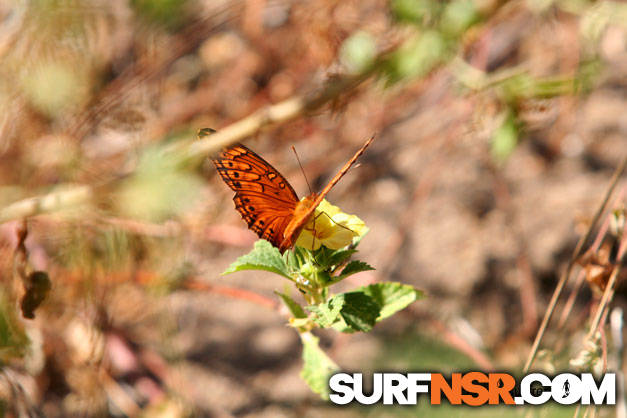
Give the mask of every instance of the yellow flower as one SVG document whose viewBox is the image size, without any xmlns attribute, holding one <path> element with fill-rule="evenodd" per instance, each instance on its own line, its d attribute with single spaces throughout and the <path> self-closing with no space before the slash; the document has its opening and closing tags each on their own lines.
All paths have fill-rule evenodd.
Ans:
<svg viewBox="0 0 627 418">
<path fill-rule="evenodd" d="M 324 198 L 316 209 L 313 216 L 300 233 L 295 245 L 311 250 L 315 250 L 319 249 L 321 245 L 331 249 L 340 249 L 352 243 L 354 238 L 364 236 L 369 230 L 363 221 L 356 216 L 343 213 L 339 207 L 332 205 Z"/>
</svg>

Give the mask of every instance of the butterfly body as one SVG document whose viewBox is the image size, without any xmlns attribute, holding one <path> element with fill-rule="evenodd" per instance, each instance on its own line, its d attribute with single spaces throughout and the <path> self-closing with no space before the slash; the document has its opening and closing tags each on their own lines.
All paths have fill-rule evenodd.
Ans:
<svg viewBox="0 0 627 418">
<path fill-rule="evenodd" d="M 237 144 L 224 150 L 213 162 L 223 180 L 235 193 L 234 200 L 236 208 L 251 230 L 261 238 L 270 242 L 282 252 L 294 245 L 301 231 L 313 215 L 316 208 L 331 189 L 347 171 L 372 141 L 375 137 L 371 137 L 344 166 L 339 172 L 319 194 L 314 193 L 300 200 L 292 187 L 282 175 L 264 159 L 243 145 Z"/>
<path fill-rule="evenodd" d="M 298 202 L 294 210 L 294 216 L 283 232 L 284 236 L 279 248 L 291 248 L 298 237 L 303 227 L 308 223 L 314 212 L 315 207 L 312 207 L 318 194 L 313 193 Z"/>
</svg>

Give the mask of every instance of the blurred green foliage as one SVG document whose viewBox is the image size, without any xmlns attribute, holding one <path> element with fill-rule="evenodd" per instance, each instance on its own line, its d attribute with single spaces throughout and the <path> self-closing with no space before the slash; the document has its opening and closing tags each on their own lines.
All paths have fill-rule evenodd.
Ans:
<svg viewBox="0 0 627 418">
<path fill-rule="evenodd" d="M 319 338 L 309 332 L 299 333 L 303 346 L 303 367 L 300 374 L 302 379 L 307 383 L 311 390 L 318 394 L 324 399 L 328 399 L 329 389 L 327 383 L 331 374 L 339 370 L 339 366 L 329 358 L 319 345 Z"/>
<path fill-rule="evenodd" d="M 384 67 L 384 74 L 389 84 L 412 79 L 423 77 L 438 65 L 447 61 L 452 58 L 459 47 L 459 40 L 469 28 L 480 21 L 480 15 L 473 1 L 465 0 L 457 0 L 450 2 L 443 2 L 424 0 L 393 0 L 390 5 L 392 13 L 399 23 L 408 23 L 415 33 L 405 41 L 398 50 L 394 52 Z"/>
<path fill-rule="evenodd" d="M 376 41 L 373 36 L 368 33 L 363 31 L 359 31 L 344 41 L 340 50 L 340 60 L 347 70 L 351 73 L 357 73 L 366 71 L 374 62 L 376 55 Z"/>
<path fill-rule="evenodd" d="M 186 18 L 186 10 L 189 5 L 187 0 L 132 0 L 132 4 L 140 17 L 144 18 L 147 22 L 158 25 L 163 26 L 168 29 L 173 30 L 178 29 L 184 22 Z"/>
<path fill-rule="evenodd" d="M 473 38 L 473 28 L 487 18 L 480 9 L 481 3 L 468 0 L 390 0 L 389 7 L 398 29 L 390 38 L 395 39 L 400 33 L 403 39 L 398 49 L 386 56 L 379 75 L 390 84 L 416 81 L 451 63 L 448 69 L 463 86 L 458 92 L 488 96 L 494 100 L 498 120 L 486 146 L 496 164 L 503 165 L 524 139 L 526 128 L 520 114 L 527 101 L 582 94 L 591 91 L 604 66 L 599 46 L 608 25 L 627 26 L 627 5 L 617 1 L 555 0 L 528 0 L 519 4 L 552 21 L 562 11 L 579 15 L 581 47 L 578 67 L 570 73 L 539 76 L 526 68 L 525 58 L 508 61 L 493 72 L 484 71 L 466 62 L 464 49 Z M 95 217 L 83 216 L 81 223 L 63 222 L 43 247 L 54 263 L 79 277 L 78 285 L 90 290 L 103 285 L 95 280 L 100 277 L 109 287 L 114 272 L 126 280 L 138 269 L 146 268 L 149 274 L 164 278 L 157 290 L 166 293 L 176 288 L 177 280 L 195 273 L 195 265 L 185 264 L 179 237 L 156 238 L 109 224 L 97 225 L 102 216 L 127 216 L 122 221 L 144 220 L 157 223 L 186 214 L 200 200 L 204 182 L 190 167 L 184 166 L 160 144 L 139 151 L 138 162 L 127 177 L 110 189 L 114 194 L 103 197 L 107 213 L 94 211 Z M 92 94 L 107 85 L 100 65 L 125 67 L 119 63 L 148 48 L 135 38 L 128 44 L 107 32 L 107 23 L 120 17 L 96 13 L 91 3 L 78 0 L 38 0 L 30 3 L 24 22 L 25 31 L 16 42 L 21 46 L 13 56 L 9 52 L 3 56 L 6 65 L 0 91 L 12 93 L 12 82 L 19 94 L 6 94 L 7 109 L 12 107 L 16 97 L 22 98 L 38 115 L 28 120 L 27 129 L 18 128 L 20 139 L 39 138 L 61 126 L 64 133 L 65 121 L 74 118 L 77 110 L 86 112 Z M 40 153 L 49 165 L 43 169 L 39 160 L 25 158 L 9 170 L 16 172 L 23 171 L 24 184 L 1 186 L 0 203 L 4 205 L 32 195 L 35 188 L 50 190 L 50 184 L 75 181 L 95 185 L 98 175 L 86 175 L 96 164 L 82 153 L 90 147 L 79 138 L 71 138 L 78 146 L 70 148 L 61 143 Z M 469 358 L 436 340 L 411 330 L 406 337 L 386 337 L 377 367 L 385 369 L 418 370 L 460 370 L 477 368 Z M 136 24 L 136 17 L 149 26 L 173 31 L 183 28 L 196 4 L 183 0 L 131 0 L 134 16 L 125 15 L 124 24 Z M 6 293 L 0 292 L 0 362 L 7 363 L 27 353 L 29 341 L 14 302 Z M 377 61 L 379 34 L 358 29 L 343 42 L 338 59 L 349 73 L 368 72 Z M 318 346 L 318 338 L 305 341 L 303 377 L 321 394 L 326 390 L 325 377 L 337 367 Z M 431 408 L 421 405 L 417 408 L 396 408 L 393 414 L 438 416 L 467 415 L 486 416 L 519 415 L 519 410 L 507 408 L 472 409 L 446 406 Z M 238 77 L 264 80 L 275 75 L 258 69 L 257 59 L 263 56 L 264 49 L 254 50 L 254 40 L 241 36 L 247 48 L 250 72 L 239 69 Z M 534 409 L 540 416 L 572 416 L 572 408 L 551 407 Z M 305 311 L 291 299 L 282 295 L 296 318 L 305 319 Z M 299 78 L 289 76 L 287 94 L 296 94 L 301 87 Z M 215 119 L 235 117 L 216 101 Z M 47 290 L 48 282 L 40 275 L 34 290 Z M 67 305 L 70 311 L 78 299 L 66 299 L 57 303 L 57 308 Z M 32 293 L 26 307 L 35 306 L 42 294 Z M 228 22 L 234 38 L 239 39 L 237 24 Z M 178 84 L 169 80 L 164 89 L 177 90 Z M 167 143 L 167 135 L 145 141 Z M 369 410 L 371 414 L 390 413 L 390 409 Z M 197 74 L 205 74 L 199 57 Z M 316 64 L 312 58 L 311 68 L 303 65 L 303 72 L 312 70 Z M 257 98 L 264 97 L 266 92 L 254 90 Z M 19 153 L 10 149 L 9 160 Z M 29 184 L 33 172 L 40 176 Z M 276 68 L 289 62 L 277 60 Z M 216 70 L 209 79 L 219 80 Z M 0 416 L 5 405 L 0 399 Z M 33 53 L 24 60 L 24 51 Z M 132 28 L 132 36 L 140 32 Z M 205 81 L 198 75 L 198 84 Z"/>
<path fill-rule="evenodd" d="M 444 8 L 440 25 L 441 31 L 450 38 L 455 39 L 462 35 L 470 27 L 479 21 L 479 14 L 473 1 L 467 0 L 456 0 L 447 4 Z"/>
<path fill-rule="evenodd" d="M 23 74 L 21 82 L 24 91 L 30 101 L 39 111 L 48 116 L 53 118 L 67 112 L 70 108 L 75 107 L 81 103 L 85 96 L 82 86 L 86 85 L 85 74 L 79 72 L 68 64 L 57 61 L 41 62 L 36 66 Z"/>
<path fill-rule="evenodd" d="M 393 0 L 390 2 L 390 6 L 393 16 L 400 22 L 405 22 L 420 25 L 424 24 L 426 20 L 432 17 L 438 8 L 438 2 L 427 0 Z"/>
<path fill-rule="evenodd" d="M 373 367 L 378 370 L 436 370 L 446 373 L 462 370 L 469 370 L 476 366 L 472 360 L 465 355 L 439 340 L 429 336 L 418 330 L 413 330 L 409 332 L 405 332 L 401 335 L 382 335 L 378 337 L 385 341 L 383 349 L 375 360 Z"/>
<path fill-rule="evenodd" d="M 448 374 L 461 371 L 478 370 L 478 366 L 468 357 L 463 353 L 444 343 L 436 337 L 428 335 L 418 330 L 407 330 L 401 335 L 379 335 L 383 349 L 374 360 L 371 370 L 384 371 L 400 371 L 425 372 L 434 371 L 440 373 Z M 445 401 L 441 405 L 431 406 L 425 396 L 418 397 L 418 405 L 400 408 L 387 406 L 367 407 L 354 407 L 368 416 L 379 416 L 383 414 L 398 417 L 422 416 L 437 417 L 516 417 L 532 412 L 531 416 L 550 417 L 572 417 L 576 407 L 559 405 L 552 403 L 541 406 L 530 406 L 526 408 L 513 408 L 509 406 L 501 406 L 471 407 L 452 405 Z"/>
<path fill-rule="evenodd" d="M 133 218 L 159 222 L 183 212 L 187 210 L 197 203 L 203 184 L 202 179 L 186 167 L 181 165 L 177 156 L 167 152 L 161 147 L 152 147 L 145 150 L 141 155 L 136 169 L 131 177 L 123 182 L 117 194 L 116 205 L 120 212 Z"/>
<path fill-rule="evenodd" d="M 12 359 L 25 356 L 29 341 L 22 325 L 18 319 L 14 304 L 10 302 L 10 300 L 2 289 L 0 289 L 0 365 L 11 361 Z"/>
<path fill-rule="evenodd" d="M 502 116 L 502 122 L 492 135 L 491 148 L 491 154 L 493 158 L 498 164 L 502 164 L 511 154 L 514 150 L 518 142 L 519 133 L 518 122 L 511 111 L 506 111 Z"/>
<path fill-rule="evenodd" d="M 447 52 L 446 43 L 439 32 L 433 30 L 429 30 L 422 33 L 404 44 L 393 56 L 389 61 L 386 75 L 390 83 L 424 76 L 436 66 L 440 62 L 445 59 Z"/>
</svg>

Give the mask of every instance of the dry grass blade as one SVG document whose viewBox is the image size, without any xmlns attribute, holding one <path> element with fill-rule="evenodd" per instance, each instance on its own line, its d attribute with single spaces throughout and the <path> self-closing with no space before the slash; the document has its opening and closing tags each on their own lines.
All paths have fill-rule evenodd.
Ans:
<svg viewBox="0 0 627 418">
<path fill-rule="evenodd" d="M 522 373 L 527 373 L 530 369 L 537 353 L 539 346 L 554 312 L 559 298 L 571 274 L 573 268 L 576 261 L 582 253 L 584 244 L 588 241 L 597 223 L 604 212 L 620 178 L 624 172 L 627 165 L 627 157 L 624 157 L 614 173 L 609 186 L 599 208 L 593 218 L 586 233 L 580 239 L 575 248 L 565 271 L 561 277 L 552 296 L 526 362 Z"/>
<path fill-rule="evenodd" d="M 612 271 L 611 275 L 598 307 L 594 318 L 591 324 L 587 339 L 592 339 L 599 329 L 605 321 L 608 306 L 613 297 L 618 274 L 626 251 L 627 244 L 627 240 L 624 239 L 625 235 L 623 231 L 623 238 L 618 252 L 616 264 Z"/>
</svg>

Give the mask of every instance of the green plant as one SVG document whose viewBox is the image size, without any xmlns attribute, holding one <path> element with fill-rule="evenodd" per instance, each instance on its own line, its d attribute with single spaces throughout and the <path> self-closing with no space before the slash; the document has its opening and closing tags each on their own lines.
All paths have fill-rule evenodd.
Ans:
<svg viewBox="0 0 627 418">
<path fill-rule="evenodd" d="M 357 251 L 357 246 L 368 230 L 364 223 L 356 216 L 343 213 L 340 209 L 323 200 L 314 215 L 315 229 L 308 223 L 292 250 L 287 250 L 283 254 L 268 241 L 258 239 L 251 252 L 238 258 L 223 274 L 228 274 L 245 270 L 263 270 L 277 274 L 292 282 L 302 295 L 305 302 L 304 306 L 288 294 L 276 292 L 291 313 L 289 324 L 298 331 L 303 345 L 303 366 L 301 376 L 312 390 L 324 398 L 328 397 L 327 377 L 339 368 L 318 345 L 319 340 L 310 332 L 317 328 L 332 328 L 342 333 L 369 332 L 377 322 L 389 317 L 424 296 L 423 292 L 409 285 L 396 282 L 382 282 L 359 287 L 347 292 L 336 294 L 331 292 L 330 287 L 357 273 L 374 269 L 363 261 L 349 260 Z"/>
</svg>

